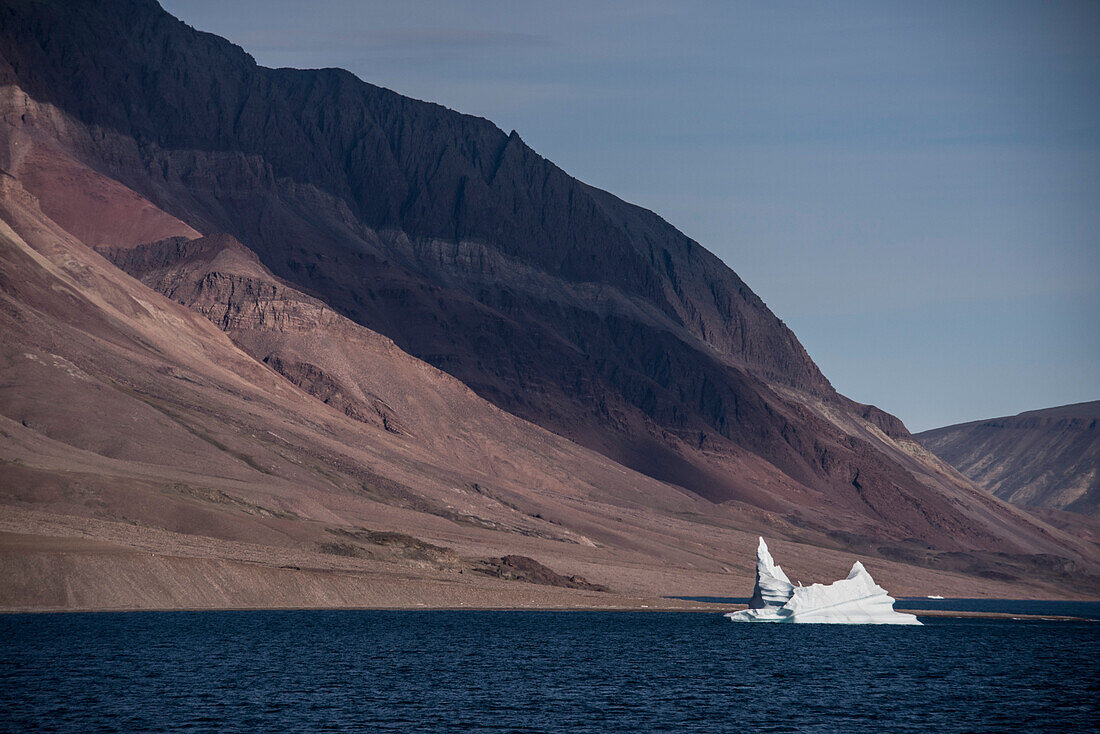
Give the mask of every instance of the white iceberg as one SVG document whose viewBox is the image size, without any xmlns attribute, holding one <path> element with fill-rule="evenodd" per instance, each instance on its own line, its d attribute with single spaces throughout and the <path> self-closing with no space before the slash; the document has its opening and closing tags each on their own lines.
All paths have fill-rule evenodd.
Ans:
<svg viewBox="0 0 1100 734">
<path fill-rule="evenodd" d="M 734 622 L 765 622 L 921 625 L 914 615 L 897 612 L 893 609 L 894 600 L 882 587 L 878 586 L 862 564 L 857 560 L 847 578 L 827 584 L 794 587 L 781 568 L 774 563 L 764 539 L 760 538 L 757 553 L 756 580 L 754 591 L 747 610 L 725 614 Z"/>
<path fill-rule="evenodd" d="M 757 551 L 756 578 L 753 595 L 749 603 L 750 609 L 759 609 L 769 607 L 781 607 L 790 600 L 794 587 L 782 569 L 775 563 L 763 538 L 761 536 Z"/>
</svg>

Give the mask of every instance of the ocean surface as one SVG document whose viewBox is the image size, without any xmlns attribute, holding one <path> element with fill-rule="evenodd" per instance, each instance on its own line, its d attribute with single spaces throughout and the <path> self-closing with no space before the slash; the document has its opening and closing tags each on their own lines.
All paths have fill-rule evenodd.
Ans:
<svg viewBox="0 0 1100 734">
<path fill-rule="evenodd" d="M 713 613 L 358 611 L 251 611 L 0 615 L 0 731 L 110 731 L 537 731 L 984 732 L 1100 729 L 1100 623 L 927 618 L 925 627 L 735 624 Z"/>
<path fill-rule="evenodd" d="M 925 597 L 897 597 L 895 609 L 912 611 L 931 610 L 976 612 L 1028 615 L 1064 616 L 1095 620 L 1100 620 L 1100 602 L 1088 601 L 1019 600 L 1011 599 L 968 599 L 964 598 L 932 599 Z M 750 601 L 749 597 L 726 597 L 692 596 L 690 597 L 671 597 L 676 599 L 714 603 L 731 604 L 746 604 Z"/>
</svg>

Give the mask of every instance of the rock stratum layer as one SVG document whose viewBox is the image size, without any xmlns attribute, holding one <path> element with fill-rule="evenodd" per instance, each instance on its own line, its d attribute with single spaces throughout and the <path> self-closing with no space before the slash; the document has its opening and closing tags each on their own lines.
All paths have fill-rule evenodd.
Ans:
<svg viewBox="0 0 1100 734">
<path fill-rule="evenodd" d="M 737 558 L 762 528 L 796 546 L 805 572 L 833 575 L 848 548 L 878 559 L 892 588 L 911 591 L 963 589 L 1048 595 L 1068 580 L 1095 584 L 1096 549 L 1069 528 L 1056 529 L 978 490 L 918 445 L 895 417 L 836 394 L 791 333 L 729 268 L 655 215 L 577 181 L 490 123 L 366 84 L 341 70 L 266 70 L 226 40 L 192 30 L 150 2 L 10 1 L 0 4 L 0 165 L 3 169 L 2 386 L 3 606 L 28 607 L 185 606 L 518 603 L 620 594 L 727 594 Z"/>
<path fill-rule="evenodd" d="M 917 435 L 917 439 L 926 447 L 976 483 L 1000 498 L 1026 507 L 1075 512 L 1096 517 L 1100 512 L 1100 401 L 1092 401 L 934 429 Z"/>
</svg>

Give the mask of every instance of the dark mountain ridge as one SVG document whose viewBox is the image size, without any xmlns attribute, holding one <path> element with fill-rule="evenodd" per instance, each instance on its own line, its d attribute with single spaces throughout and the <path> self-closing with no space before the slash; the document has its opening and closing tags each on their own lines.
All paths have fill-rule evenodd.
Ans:
<svg viewBox="0 0 1100 734">
<path fill-rule="evenodd" d="M 267 69 L 256 65 L 250 55 L 224 39 L 189 29 L 147 1 L 108 3 L 72 3 L 62 11 L 6 15 L 5 27 L 30 31 L 3 54 L 11 63 L 5 83 L 18 82 L 34 99 L 54 104 L 87 123 L 120 132 L 139 144 L 170 150 L 232 152 L 261 157 L 273 177 L 308 184 L 342 201 L 360 224 L 377 231 L 397 230 L 413 238 L 487 242 L 523 264 L 550 271 L 569 282 L 600 282 L 653 304 L 677 324 L 708 340 L 728 353 L 741 353 L 753 366 L 823 391 L 828 385 L 793 337 L 735 275 L 710 254 L 655 215 L 577 181 L 527 147 L 515 132 L 507 136 L 489 121 L 402 96 L 367 83 L 342 70 Z M 713 293 L 708 307 L 730 316 L 733 297 L 740 297 L 782 334 L 786 355 L 774 344 L 754 350 L 747 336 L 702 319 L 701 307 L 694 321 L 667 291 L 679 291 L 676 264 L 685 255 L 732 277 L 733 292 Z M 217 211 L 205 216 L 221 226 Z M 715 289 L 731 286 L 712 278 Z"/>
<path fill-rule="evenodd" d="M 654 214 L 579 182 L 488 121 L 406 98 L 337 70 L 265 69 L 230 42 L 189 28 L 148 0 L 110 2 L 9 0 L 0 9 L 0 84 L 68 117 L 50 130 L 80 162 L 134 190 L 204 235 L 230 234 L 253 251 L 275 275 L 456 378 L 500 407 L 658 479 L 678 484 L 716 502 L 740 501 L 839 533 L 850 543 L 866 537 L 921 540 L 945 548 L 1026 549 L 1035 531 L 1004 519 L 1003 508 L 921 458 L 900 420 L 836 394 L 793 335 L 730 268 Z M 832 508 L 828 527 L 802 510 L 822 502 Z M 762 460 L 777 470 L 749 472 Z M 16 155 L 10 152 L 3 168 L 14 171 Z M 48 191 L 33 192 L 49 207 Z"/>
</svg>

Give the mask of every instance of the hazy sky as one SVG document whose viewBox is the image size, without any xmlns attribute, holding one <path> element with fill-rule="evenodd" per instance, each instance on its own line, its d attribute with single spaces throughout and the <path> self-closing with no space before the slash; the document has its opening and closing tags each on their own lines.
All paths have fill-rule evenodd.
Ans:
<svg viewBox="0 0 1100 734">
<path fill-rule="evenodd" d="M 267 66 L 342 67 L 375 84 L 495 121 L 574 176 L 655 211 L 726 261 L 787 322 L 840 392 L 898 414 L 912 431 L 1100 397 L 1100 3 L 996 2 L 536 2 L 165 0 L 164 7 L 191 25 L 230 38 Z"/>
</svg>

